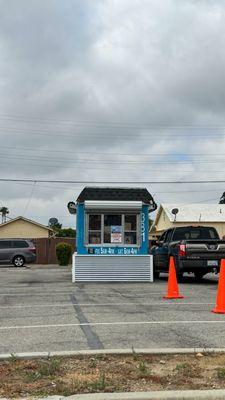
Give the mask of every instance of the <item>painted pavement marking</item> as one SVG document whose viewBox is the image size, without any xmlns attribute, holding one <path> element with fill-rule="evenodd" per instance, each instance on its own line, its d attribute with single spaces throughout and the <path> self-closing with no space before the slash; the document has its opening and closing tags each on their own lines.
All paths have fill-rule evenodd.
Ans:
<svg viewBox="0 0 225 400">
<path fill-rule="evenodd" d="M 25 329 L 31 329 L 54 328 L 58 328 L 89 326 L 113 326 L 119 325 L 123 326 L 130 325 L 176 325 L 181 324 L 179 325 L 185 324 L 183 325 L 190 324 L 225 324 L 225 320 L 215 320 L 217 321 L 209 320 L 192 320 L 188 321 L 184 320 L 185 321 L 141 321 L 135 322 L 137 321 L 123 322 L 108 322 L 80 323 L 60 324 L 38 325 L 13 326 L 8 326 L 0 327 L 0 331 L 8 330 Z"/>
</svg>

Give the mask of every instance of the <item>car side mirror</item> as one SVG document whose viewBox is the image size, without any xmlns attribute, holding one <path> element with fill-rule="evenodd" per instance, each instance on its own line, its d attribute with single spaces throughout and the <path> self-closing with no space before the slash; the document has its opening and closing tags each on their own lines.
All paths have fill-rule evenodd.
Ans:
<svg viewBox="0 0 225 400">
<path fill-rule="evenodd" d="M 163 241 L 157 240 L 156 242 L 156 246 L 161 247 L 163 245 Z"/>
</svg>

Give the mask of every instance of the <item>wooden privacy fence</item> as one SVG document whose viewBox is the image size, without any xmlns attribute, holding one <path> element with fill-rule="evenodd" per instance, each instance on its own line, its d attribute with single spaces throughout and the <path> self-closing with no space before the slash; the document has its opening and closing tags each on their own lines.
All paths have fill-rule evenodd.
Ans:
<svg viewBox="0 0 225 400">
<path fill-rule="evenodd" d="M 73 238 L 60 238 L 56 237 L 58 238 L 42 238 L 32 239 L 32 242 L 35 244 L 36 248 L 36 256 L 37 254 L 36 264 L 58 264 L 58 262 L 56 256 L 56 245 L 59 243 L 66 243 L 71 245 L 73 249 L 73 253 L 75 249 L 75 239 Z"/>
</svg>

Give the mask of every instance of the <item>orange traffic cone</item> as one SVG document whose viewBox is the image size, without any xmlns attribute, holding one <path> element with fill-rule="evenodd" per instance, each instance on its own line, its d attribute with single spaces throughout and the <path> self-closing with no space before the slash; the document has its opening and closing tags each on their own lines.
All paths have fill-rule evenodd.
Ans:
<svg viewBox="0 0 225 400">
<path fill-rule="evenodd" d="M 218 313 L 225 314 L 225 259 L 222 259 L 221 262 L 220 272 L 218 286 L 217 296 L 216 301 L 216 305 L 214 309 L 211 311 L 214 313 Z"/>
<path fill-rule="evenodd" d="M 181 295 L 180 295 L 177 281 L 175 265 L 174 264 L 174 258 L 172 257 L 170 257 L 169 270 L 168 284 L 167 291 L 167 295 L 162 298 L 167 299 L 180 299 L 185 297 Z"/>
</svg>

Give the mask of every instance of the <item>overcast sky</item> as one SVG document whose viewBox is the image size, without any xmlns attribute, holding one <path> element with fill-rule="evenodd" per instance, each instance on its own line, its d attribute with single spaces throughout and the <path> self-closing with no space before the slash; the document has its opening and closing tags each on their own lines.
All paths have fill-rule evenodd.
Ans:
<svg viewBox="0 0 225 400">
<path fill-rule="evenodd" d="M 224 179 L 225 129 L 225 3 L 220 0 L 22 0 L 0 0 L 0 178 L 16 178 L 102 181 L 172 181 Z M 57 217 L 66 226 L 73 226 L 74 220 L 67 212 L 66 205 L 69 200 L 75 200 L 84 185 L 9 183 L 0 183 L 0 205 L 8 206 L 11 217 L 22 215 L 47 224 L 50 217 Z M 169 202 L 177 204 L 187 202 L 216 203 L 225 188 L 225 184 L 163 185 L 146 185 L 158 203 Z"/>
</svg>

